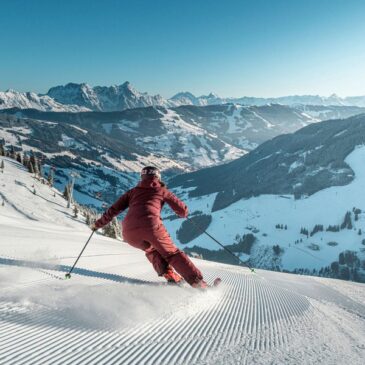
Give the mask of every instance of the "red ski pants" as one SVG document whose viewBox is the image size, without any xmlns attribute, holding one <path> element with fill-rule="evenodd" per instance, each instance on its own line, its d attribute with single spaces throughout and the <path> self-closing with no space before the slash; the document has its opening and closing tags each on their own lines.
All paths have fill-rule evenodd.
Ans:
<svg viewBox="0 0 365 365">
<path fill-rule="evenodd" d="M 129 230 L 127 229 L 123 229 L 123 239 L 132 246 L 144 251 L 148 260 L 151 262 L 158 275 L 161 276 L 165 273 L 169 265 L 170 265 L 191 285 L 203 279 L 201 272 L 192 262 L 187 255 L 176 247 L 167 231 L 165 227 L 161 224 L 155 228 L 141 228 Z"/>
</svg>

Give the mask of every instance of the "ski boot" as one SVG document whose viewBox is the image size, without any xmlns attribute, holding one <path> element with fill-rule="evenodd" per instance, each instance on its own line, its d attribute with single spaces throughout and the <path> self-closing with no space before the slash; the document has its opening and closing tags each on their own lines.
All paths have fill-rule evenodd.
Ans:
<svg viewBox="0 0 365 365">
<path fill-rule="evenodd" d="M 180 285 L 184 282 L 183 278 L 170 267 L 169 267 L 166 272 L 163 276 L 167 281 L 170 284 L 175 284 Z"/>
<path fill-rule="evenodd" d="M 206 290 L 209 287 L 207 283 L 203 280 L 200 280 L 196 282 L 191 285 L 194 288 L 202 290 Z"/>
</svg>

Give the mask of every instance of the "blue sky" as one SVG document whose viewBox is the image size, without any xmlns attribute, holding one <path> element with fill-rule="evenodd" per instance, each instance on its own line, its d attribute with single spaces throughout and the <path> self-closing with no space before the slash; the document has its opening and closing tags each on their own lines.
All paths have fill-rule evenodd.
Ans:
<svg viewBox="0 0 365 365">
<path fill-rule="evenodd" d="M 314 94 L 365 95 L 365 0 L 260 0 L 244 1 L 226 0 L 222 1 L 208 0 L 99 0 L 0 0 L 0 90 L 11 88 L 21 91 L 45 92 L 52 86 L 69 82 L 86 82 L 92 85 L 104 85 L 119 84 L 127 80 L 140 90 L 169 97 L 179 91 L 190 91 L 197 95 L 206 94 L 212 91 L 222 96 L 276 96 L 294 94 Z"/>
</svg>

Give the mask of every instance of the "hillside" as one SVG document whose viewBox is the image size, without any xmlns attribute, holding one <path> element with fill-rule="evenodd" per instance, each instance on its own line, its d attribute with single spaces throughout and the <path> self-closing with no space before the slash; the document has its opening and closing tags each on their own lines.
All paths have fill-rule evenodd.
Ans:
<svg viewBox="0 0 365 365">
<path fill-rule="evenodd" d="M 294 194 L 298 196 L 309 195 L 328 187 L 338 185 L 344 185 L 352 181 L 354 176 L 353 172 L 344 161 L 347 155 L 357 146 L 365 143 L 365 113 L 351 118 L 325 121 L 305 127 L 292 134 L 281 135 L 262 144 L 252 152 L 230 163 L 208 169 L 204 169 L 188 174 L 177 176 L 170 181 L 170 186 L 188 188 L 190 196 L 200 196 L 213 193 L 218 193 L 214 203 L 214 210 L 219 210 L 238 200 L 262 194 Z M 209 184 L 213 177 L 216 184 Z"/>
<path fill-rule="evenodd" d="M 283 133 L 293 132 L 306 125 L 317 122 L 335 111 L 328 109 L 322 110 L 322 114 L 316 109 L 315 116 L 311 117 L 308 110 L 302 112 L 298 109 L 277 105 L 257 107 L 245 107 L 237 105 L 205 106 L 204 107 L 184 106 L 174 108 L 150 107 L 126 110 L 121 112 L 86 112 L 80 113 L 44 112 L 32 109 L 6 109 L 0 115 L 0 144 L 4 144 L 6 148 L 29 153 L 31 150 L 43 159 L 43 164 L 56 167 L 56 184 L 62 190 L 72 169 L 80 174 L 76 186 L 76 191 L 81 202 L 97 206 L 103 204 L 95 199 L 95 194 L 102 193 L 104 201 L 111 203 L 120 193 L 134 183 L 141 166 L 153 164 L 162 169 L 166 178 L 178 173 L 193 171 L 209 166 L 215 166 L 238 158 L 265 141 Z M 344 115 L 360 112 L 356 109 L 343 108 L 336 111 Z"/>
<path fill-rule="evenodd" d="M 187 287 L 179 288 L 160 285 L 163 281 L 156 276 L 142 253 L 121 242 L 96 235 L 87 248 L 71 280 L 59 280 L 74 261 L 90 232 L 81 219 L 75 219 L 58 192 L 38 183 L 14 161 L 4 158 L 5 165 L 4 172 L 0 174 L 0 186 L 5 205 L 0 205 L 0 363 L 9 365 L 44 364 L 233 364 L 241 363 L 254 364 L 342 363 L 363 364 L 365 345 L 365 306 L 364 285 L 335 280 L 268 272 L 259 269 L 255 275 L 244 268 L 199 260 L 195 261 L 210 283 L 217 275 L 224 281 L 217 290 L 202 292 Z M 34 184 L 36 195 L 32 193 Z"/>
<path fill-rule="evenodd" d="M 280 136 L 263 144 L 249 154 L 229 164 L 175 177 L 169 183 L 185 199 L 193 214 L 211 217 L 207 230 L 239 254 L 252 265 L 272 269 L 311 273 L 316 275 L 337 277 L 365 282 L 365 240 L 363 234 L 365 230 L 365 201 L 362 192 L 365 181 L 363 167 L 365 163 L 365 116 L 361 115 L 345 120 L 328 121 L 306 127 L 293 134 Z M 181 222 L 172 220 L 169 225 L 176 238 L 188 243 L 184 245 L 187 249 L 201 254 L 205 257 L 217 257 L 218 246 L 199 232 L 189 238 L 188 231 L 195 228 L 187 224 L 182 227 Z M 249 245 L 242 243 L 247 236 L 255 243 Z M 227 263 L 227 258 L 221 253 L 221 260 Z M 208 253 L 203 249 L 216 250 Z"/>
</svg>

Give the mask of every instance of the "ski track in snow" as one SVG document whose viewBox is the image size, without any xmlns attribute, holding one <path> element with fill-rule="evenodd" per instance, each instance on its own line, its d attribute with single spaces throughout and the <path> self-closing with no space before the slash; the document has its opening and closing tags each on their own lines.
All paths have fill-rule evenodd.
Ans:
<svg viewBox="0 0 365 365">
<path fill-rule="evenodd" d="M 255 275 L 245 268 L 198 260 L 194 260 L 210 284 L 218 275 L 223 281 L 219 287 L 203 292 L 187 287 L 171 287 L 158 278 L 142 253 L 121 242 L 109 239 L 96 234 L 80 260 L 71 280 L 59 280 L 73 263 L 90 232 L 80 220 L 72 219 L 61 197 L 53 195 L 53 190 L 43 185 L 37 186 L 37 196 L 26 188 L 35 183 L 30 175 L 6 161 L 5 173 L 0 175 L 3 194 L 13 203 L 0 208 L 0 365 L 135 364 L 197 364 L 201 365 L 222 364 L 362 364 L 365 356 L 365 325 L 364 285 L 327 279 L 307 277 L 259 270 Z M 14 177 L 23 183 L 14 183 Z M 37 221 L 30 220 L 28 214 Z"/>
<path fill-rule="evenodd" d="M 308 356 L 314 362 L 320 358 L 326 363 L 333 363 L 335 346 L 342 342 L 341 348 L 351 346 L 353 364 L 359 364 L 365 347 L 349 323 L 344 331 L 343 325 L 349 317 L 353 319 L 351 314 L 276 285 L 260 275 L 251 274 L 247 269 L 233 269 L 226 265 L 219 265 L 199 263 L 210 283 L 218 273 L 224 281 L 220 288 L 203 293 L 197 292 L 189 288 L 171 288 L 174 295 L 181 294 L 174 303 L 177 311 L 174 315 L 170 313 L 122 329 L 96 328 L 88 321 L 83 325 L 75 324 L 75 318 L 64 314 L 62 310 L 40 305 L 2 301 L 0 305 L 0 363 L 9 364 L 194 364 L 227 364 L 271 363 L 273 354 L 286 363 L 298 363 L 298 354 L 308 361 Z M 29 286 L 34 291 L 40 285 L 56 286 L 55 282 L 48 278 Z M 331 333 L 333 329 L 343 332 L 338 340 L 331 344 Z M 281 274 L 291 285 L 295 285 L 295 276 Z M 321 336 L 328 336 L 329 344 L 321 344 Z M 116 289 L 125 290 L 123 284 L 114 284 L 121 287 Z"/>
</svg>

